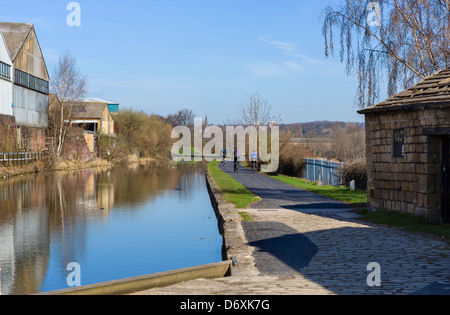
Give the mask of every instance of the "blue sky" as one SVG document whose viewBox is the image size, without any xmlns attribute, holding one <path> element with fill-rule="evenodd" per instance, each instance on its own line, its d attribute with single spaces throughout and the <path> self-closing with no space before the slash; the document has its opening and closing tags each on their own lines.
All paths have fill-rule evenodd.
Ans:
<svg viewBox="0 0 450 315">
<path fill-rule="evenodd" d="M 51 76 L 59 55 L 66 51 L 76 57 L 80 71 L 88 76 L 89 97 L 101 97 L 119 102 L 122 108 L 132 108 L 150 113 L 165 115 L 184 108 L 192 109 L 199 118 L 207 114 L 210 122 L 219 123 L 235 118 L 237 108 L 245 102 L 248 95 L 257 91 L 273 104 L 273 114 L 280 115 L 283 123 L 306 122 L 319 120 L 363 122 L 363 117 L 357 114 L 354 102 L 356 79 L 345 75 L 344 66 L 339 62 L 338 57 L 326 59 L 324 55 L 324 40 L 322 36 L 322 13 L 332 1 L 280 0 L 134 0 L 122 1 L 80 0 L 81 14 L 81 27 L 69 27 L 66 22 L 68 1 L 58 0 L 45 1 L 20 0 L 2 3 L 0 21 L 33 23 Z"/>
</svg>

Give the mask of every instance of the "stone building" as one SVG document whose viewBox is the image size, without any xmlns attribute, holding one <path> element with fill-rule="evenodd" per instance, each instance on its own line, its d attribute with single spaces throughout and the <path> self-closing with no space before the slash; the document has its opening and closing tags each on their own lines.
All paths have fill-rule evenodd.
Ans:
<svg viewBox="0 0 450 315">
<path fill-rule="evenodd" d="M 437 223 L 450 223 L 450 164 L 449 160 L 450 118 L 450 67 L 426 78 L 411 88 L 391 97 L 376 105 L 358 112 L 365 115 L 366 127 L 368 179 L 368 201 L 370 210 L 391 210 L 423 216 L 429 221 Z"/>
</svg>

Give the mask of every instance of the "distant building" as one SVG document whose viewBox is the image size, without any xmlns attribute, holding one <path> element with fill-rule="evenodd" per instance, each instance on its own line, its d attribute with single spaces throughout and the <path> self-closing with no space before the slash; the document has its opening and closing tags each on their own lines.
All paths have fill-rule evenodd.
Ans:
<svg viewBox="0 0 450 315">
<path fill-rule="evenodd" d="M 0 40 L 2 67 L 4 73 L 2 80 L 12 81 L 12 102 L 8 93 L 5 93 L 0 99 L 0 114 L 13 115 L 17 127 L 18 143 L 20 148 L 25 150 L 38 151 L 45 149 L 45 130 L 48 126 L 49 88 L 49 76 L 45 62 L 36 34 L 33 24 L 13 23 L 0 23 L 0 29 L 2 33 L 2 37 Z M 10 58 L 10 62 L 5 53 L 4 46 L 5 42 Z M 4 90 L 9 83 L 3 83 L 0 88 Z"/>
<path fill-rule="evenodd" d="M 107 103 L 79 102 L 74 105 L 72 110 L 72 114 L 70 120 L 70 125 L 72 126 L 76 125 L 81 126 L 87 131 L 91 131 L 95 133 L 101 133 L 106 135 L 115 136 L 115 124 Z"/>
<path fill-rule="evenodd" d="M 115 113 L 119 111 L 120 104 L 116 102 L 100 98 L 86 98 L 82 100 L 84 101 L 82 102 L 100 103 L 106 103 L 108 106 L 109 110 L 111 113 Z"/>
</svg>

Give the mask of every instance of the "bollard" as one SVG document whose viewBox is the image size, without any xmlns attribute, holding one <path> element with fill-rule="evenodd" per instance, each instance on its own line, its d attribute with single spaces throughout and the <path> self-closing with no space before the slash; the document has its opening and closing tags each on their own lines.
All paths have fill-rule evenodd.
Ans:
<svg viewBox="0 0 450 315">
<path fill-rule="evenodd" d="M 350 189 L 351 191 L 355 191 L 355 180 L 352 180 L 350 183 Z"/>
</svg>

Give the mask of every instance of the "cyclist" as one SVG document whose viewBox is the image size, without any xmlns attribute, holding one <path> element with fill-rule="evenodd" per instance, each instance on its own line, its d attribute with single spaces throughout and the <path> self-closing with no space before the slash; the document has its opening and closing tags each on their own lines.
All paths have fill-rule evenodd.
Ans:
<svg viewBox="0 0 450 315">
<path fill-rule="evenodd" d="M 253 151 L 251 155 L 251 163 L 254 174 L 255 173 L 257 172 L 257 164 L 258 156 L 256 152 L 257 151 Z"/>
<path fill-rule="evenodd" d="M 225 165 L 226 165 L 227 151 L 224 147 L 222 150 L 222 155 L 223 159 L 222 164 Z"/>
<path fill-rule="evenodd" d="M 239 154 L 237 147 L 235 147 L 233 155 L 234 155 L 234 171 L 236 174 L 239 170 L 239 166 L 238 162 Z"/>
</svg>

